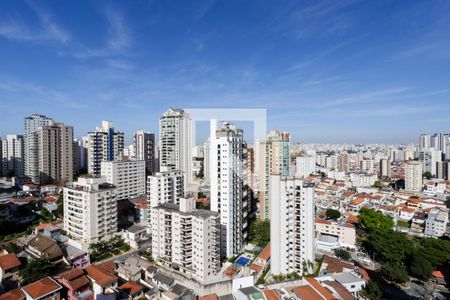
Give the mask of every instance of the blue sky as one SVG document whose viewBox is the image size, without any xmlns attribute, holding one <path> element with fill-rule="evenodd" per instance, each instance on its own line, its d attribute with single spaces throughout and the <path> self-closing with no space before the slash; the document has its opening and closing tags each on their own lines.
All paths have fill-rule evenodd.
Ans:
<svg viewBox="0 0 450 300">
<path fill-rule="evenodd" d="M 268 128 L 290 131 L 295 141 L 336 143 L 405 142 L 416 141 L 420 132 L 450 132 L 450 1 L 333 1 L 232 1 L 39 1 L 0 0 L 0 136 L 23 131 L 23 117 L 33 112 L 42 113 L 75 127 L 76 135 L 80 136 L 93 129 L 104 119 L 110 120 L 129 137 L 133 131 L 141 129 L 156 131 L 159 115 L 169 107 L 200 108 L 239 108 L 259 107 L 268 108 Z"/>
</svg>

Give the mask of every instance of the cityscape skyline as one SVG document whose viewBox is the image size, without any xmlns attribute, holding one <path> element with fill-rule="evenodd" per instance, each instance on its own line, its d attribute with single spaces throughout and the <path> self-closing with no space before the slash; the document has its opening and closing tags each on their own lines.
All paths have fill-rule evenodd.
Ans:
<svg viewBox="0 0 450 300">
<path fill-rule="evenodd" d="M 176 9 L 159 2 L 141 2 L 133 6 L 118 2 L 98 3 L 86 1 L 75 4 L 5 1 L 0 4 L 0 65 L 0 108 L 3 112 L 0 135 L 20 133 L 23 129 L 19 120 L 35 111 L 74 126 L 76 138 L 83 136 L 102 120 L 112 120 L 116 128 L 124 132 L 129 144 L 133 132 L 140 130 L 157 132 L 158 117 L 169 107 L 196 108 L 243 108 L 262 107 L 268 109 L 268 128 L 291 132 L 293 142 L 350 143 L 411 143 L 421 132 L 445 132 L 450 122 L 447 117 L 450 110 L 448 103 L 449 61 L 447 33 L 450 27 L 447 17 L 450 6 L 445 0 L 425 4 L 418 1 L 399 2 L 381 1 L 376 3 L 355 1 L 333 2 L 323 1 L 249 3 L 206 1 L 179 5 Z M 28 110 L 18 113 L 17 106 Z"/>
</svg>

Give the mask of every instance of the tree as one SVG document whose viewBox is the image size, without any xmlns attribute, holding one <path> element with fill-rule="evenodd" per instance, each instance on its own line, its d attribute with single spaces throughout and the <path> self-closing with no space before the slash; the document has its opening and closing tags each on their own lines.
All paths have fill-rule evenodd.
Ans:
<svg viewBox="0 0 450 300">
<path fill-rule="evenodd" d="M 24 285 L 34 282 L 47 276 L 51 276 L 56 272 L 56 267 L 52 264 L 45 260 L 41 259 L 35 259 L 29 262 L 27 266 L 19 272 L 21 279 L 21 284 Z"/>
<path fill-rule="evenodd" d="M 408 254 L 411 252 L 414 247 L 411 241 L 407 239 L 405 234 L 391 230 L 383 230 L 377 229 L 371 233 L 363 243 L 363 245 L 369 253 L 375 253 L 380 261 L 385 262 L 403 262 Z"/>
<path fill-rule="evenodd" d="M 341 217 L 341 213 L 337 210 L 333 209 L 327 209 L 325 213 L 327 219 L 333 219 L 335 220 L 340 218 Z"/>
<path fill-rule="evenodd" d="M 382 273 L 387 280 L 398 283 L 404 283 L 408 281 L 409 277 L 407 272 L 403 264 L 399 263 L 390 262 L 385 264 L 382 267 Z"/>
<path fill-rule="evenodd" d="M 351 255 L 347 250 L 343 249 L 336 249 L 334 252 L 335 256 L 342 259 L 347 260 L 351 259 Z"/>
<path fill-rule="evenodd" d="M 361 292 L 361 294 L 362 296 L 371 300 L 380 300 L 382 297 L 382 291 L 378 285 L 377 283 L 370 281 L 366 286 Z"/>
<path fill-rule="evenodd" d="M 430 178 L 431 180 L 432 176 L 431 172 L 428 171 L 423 173 L 423 177 L 429 180 Z"/>
<path fill-rule="evenodd" d="M 370 232 L 376 229 L 386 230 L 391 229 L 393 225 L 393 221 L 391 217 L 383 215 L 381 212 L 366 208 L 362 207 L 359 213 L 359 218 L 360 222 L 364 228 Z"/>
<path fill-rule="evenodd" d="M 375 181 L 375 182 L 372 186 L 376 188 L 382 188 L 383 186 L 381 182 L 379 181 Z"/>
<path fill-rule="evenodd" d="M 407 222 L 400 220 L 397 221 L 397 226 L 402 227 L 409 228 L 410 226 L 411 225 Z"/>
<path fill-rule="evenodd" d="M 430 278 L 432 274 L 433 268 L 431 263 L 425 258 L 422 255 L 418 254 L 414 254 L 410 260 L 410 264 L 408 265 L 409 273 L 413 276 L 423 280 L 426 280 Z"/>
<path fill-rule="evenodd" d="M 257 219 L 250 224 L 249 233 L 249 239 L 252 243 L 257 244 L 262 244 L 264 245 L 268 243 L 270 239 L 270 224 L 268 220 L 259 220 Z"/>
<path fill-rule="evenodd" d="M 52 213 L 45 208 L 42 208 L 40 211 L 40 218 L 43 222 L 48 223 L 52 221 L 54 217 Z"/>
<path fill-rule="evenodd" d="M 446 207 L 449 208 L 450 208 L 450 196 L 446 198 Z"/>
<path fill-rule="evenodd" d="M 8 243 L 5 247 L 5 250 L 9 253 L 18 253 L 22 250 L 21 247 L 20 248 L 17 244 L 10 242 L 12 243 Z"/>
</svg>

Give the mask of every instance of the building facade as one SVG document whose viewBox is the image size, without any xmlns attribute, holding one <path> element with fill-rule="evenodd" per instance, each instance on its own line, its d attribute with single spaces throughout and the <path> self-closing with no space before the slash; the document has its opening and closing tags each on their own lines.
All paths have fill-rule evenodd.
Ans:
<svg viewBox="0 0 450 300">
<path fill-rule="evenodd" d="M 147 193 L 148 205 L 149 209 L 157 206 L 163 203 L 172 203 L 179 204 L 179 199 L 184 196 L 185 191 L 184 188 L 184 173 L 181 171 L 172 171 L 170 172 L 159 172 L 153 175 L 147 177 Z"/>
<path fill-rule="evenodd" d="M 124 146 L 124 134 L 121 132 L 116 132 L 112 126 L 112 122 L 108 121 L 102 121 L 102 125 L 96 128 L 96 131 L 88 133 L 88 172 L 93 176 L 99 177 L 101 173 L 101 161 L 110 161 L 114 160 L 123 154 Z"/>
<path fill-rule="evenodd" d="M 1 145 L 0 149 L 1 157 L 0 170 L 3 170 L 3 175 L 6 176 L 10 174 L 21 177 L 24 176 L 24 167 L 25 169 L 24 160 L 24 139 L 22 135 L 7 135 L 5 139 L 0 142 Z"/>
<path fill-rule="evenodd" d="M 186 177 L 186 183 L 190 183 L 192 180 L 192 143 L 191 120 L 188 114 L 181 109 L 170 108 L 169 110 L 164 113 L 160 119 L 159 126 L 159 152 L 159 163 L 161 172 L 180 170 L 184 172 Z"/>
<path fill-rule="evenodd" d="M 134 135 L 134 139 L 133 144 L 134 142 L 135 160 L 141 160 L 145 161 L 146 177 L 155 173 L 155 169 L 154 165 L 155 161 L 155 137 L 153 133 L 141 131 L 137 131 Z"/>
<path fill-rule="evenodd" d="M 195 210 L 195 198 L 180 198 L 180 204 L 168 203 L 164 203 L 154 208 L 151 213 L 152 241 L 152 255 L 155 261 L 186 274 L 201 282 L 205 282 L 220 271 L 220 222 L 218 213 L 206 210 Z"/>
<path fill-rule="evenodd" d="M 73 127 L 51 121 L 50 120 L 49 125 L 39 127 L 37 131 L 38 141 L 39 181 L 40 184 L 46 184 L 52 182 L 59 182 L 61 183 L 71 181 L 73 180 L 73 173 L 74 169 L 73 164 Z"/>
<path fill-rule="evenodd" d="M 272 208 L 271 211 L 271 218 L 270 235 L 271 245 L 279 245 L 276 247 L 271 247 L 271 273 L 275 275 L 284 274 L 295 272 L 299 274 L 308 273 L 311 268 L 311 263 L 314 262 L 314 216 L 315 212 L 314 199 L 314 184 L 294 177 L 283 177 L 280 175 L 271 175 L 271 191 L 270 196 Z"/>
<path fill-rule="evenodd" d="M 284 176 L 288 176 L 290 167 L 290 136 L 288 132 L 273 131 L 267 132 L 267 139 L 259 144 L 258 170 L 259 186 L 259 216 L 263 219 L 268 219 L 270 216 L 270 203 L 269 199 L 270 189 L 270 174 L 281 174 Z"/>
<path fill-rule="evenodd" d="M 411 192 L 421 192 L 423 184 L 422 179 L 422 165 L 420 161 L 408 161 L 405 166 L 405 190 Z"/>
<path fill-rule="evenodd" d="M 40 180 L 39 165 L 39 159 L 38 140 L 37 131 L 39 127 L 49 125 L 49 123 L 52 119 L 49 118 L 44 115 L 33 114 L 25 118 L 24 123 L 24 139 L 25 145 L 24 149 L 25 159 L 25 175 L 30 177 L 34 183 L 38 184 Z"/>
<path fill-rule="evenodd" d="M 104 239 L 110 238 L 117 230 L 117 201 L 116 188 L 111 184 L 107 183 L 104 177 L 97 178 L 91 177 L 80 177 L 77 181 L 70 184 L 65 187 L 63 192 L 64 200 L 64 229 L 69 237 L 69 244 L 85 251 L 89 250 L 89 245 Z"/>
<path fill-rule="evenodd" d="M 117 200 L 128 199 L 135 198 L 146 194 L 145 183 L 146 185 L 145 166 L 145 161 L 141 160 L 131 160 L 126 157 L 120 157 L 116 160 L 112 161 L 105 161 L 101 162 L 101 176 L 106 178 L 106 182 L 113 184 L 116 188 Z"/>
</svg>

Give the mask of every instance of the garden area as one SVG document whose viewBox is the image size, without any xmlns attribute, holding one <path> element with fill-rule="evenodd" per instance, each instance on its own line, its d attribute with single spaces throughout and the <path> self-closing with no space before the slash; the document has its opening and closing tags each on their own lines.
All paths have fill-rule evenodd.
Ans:
<svg viewBox="0 0 450 300">
<path fill-rule="evenodd" d="M 89 248 L 90 252 L 91 262 L 97 262 L 102 261 L 109 258 L 126 252 L 130 250 L 130 246 L 120 237 L 113 237 L 112 239 L 105 241 L 100 241 L 96 243 L 91 244 Z"/>
</svg>

